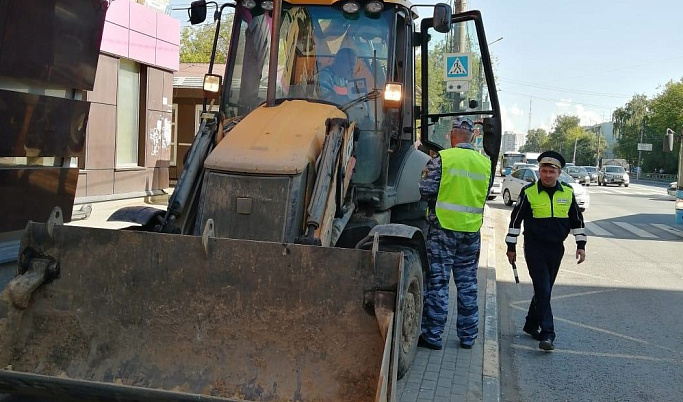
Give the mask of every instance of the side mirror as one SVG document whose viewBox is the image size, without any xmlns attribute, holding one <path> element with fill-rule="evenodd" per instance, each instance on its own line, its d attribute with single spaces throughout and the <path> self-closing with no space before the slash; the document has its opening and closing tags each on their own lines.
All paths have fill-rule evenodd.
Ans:
<svg viewBox="0 0 683 402">
<path fill-rule="evenodd" d="M 188 10 L 189 20 L 192 25 L 195 25 L 204 22 L 206 19 L 207 8 L 206 4 L 206 0 L 197 0 L 192 2 Z"/>
<path fill-rule="evenodd" d="M 665 135 L 663 143 L 663 151 L 668 152 L 672 152 L 673 150 L 674 140 L 674 136 L 675 132 L 672 130 L 667 128 L 667 132 Z"/>
<path fill-rule="evenodd" d="M 437 3 L 434 8 L 433 15 L 433 28 L 438 32 L 443 33 L 447 33 L 451 30 L 452 9 L 450 5 L 442 3 Z"/>
<path fill-rule="evenodd" d="M 468 105 L 470 109 L 476 109 L 478 106 L 479 105 L 477 100 L 476 99 L 472 99 L 469 101 L 469 105 Z"/>
</svg>

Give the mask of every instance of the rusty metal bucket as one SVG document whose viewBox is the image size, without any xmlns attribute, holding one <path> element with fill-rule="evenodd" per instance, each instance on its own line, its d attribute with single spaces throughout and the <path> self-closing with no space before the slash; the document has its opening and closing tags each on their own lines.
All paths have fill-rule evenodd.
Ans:
<svg viewBox="0 0 683 402">
<path fill-rule="evenodd" d="M 374 401 L 395 399 L 396 355 L 400 314 L 393 314 L 401 291 L 402 254 L 200 237 L 29 223 L 22 242 L 19 275 L 0 295 L 0 369 L 0 392 L 70 399 L 109 400 L 163 400 Z"/>
</svg>

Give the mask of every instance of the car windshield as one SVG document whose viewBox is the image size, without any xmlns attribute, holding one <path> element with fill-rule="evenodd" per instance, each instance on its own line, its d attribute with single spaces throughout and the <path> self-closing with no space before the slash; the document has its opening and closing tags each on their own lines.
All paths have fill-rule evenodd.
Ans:
<svg viewBox="0 0 683 402">
<path fill-rule="evenodd" d="M 597 170 L 597 168 L 590 166 L 586 167 L 583 168 L 589 173 L 595 173 Z"/>
<path fill-rule="evenodd" d="M 607 166 L 606 168 L 605 166 L 605 171 L 609 173 L 623 173 L 626 171 L 620 166 Z"/>
<path fill-rule="evenodd" d="M 575 181 L 571 176 L 564 172 L 560 174 L 559 179 L 560 181 L 568 184 L 575 183 Z"/>
</svg>

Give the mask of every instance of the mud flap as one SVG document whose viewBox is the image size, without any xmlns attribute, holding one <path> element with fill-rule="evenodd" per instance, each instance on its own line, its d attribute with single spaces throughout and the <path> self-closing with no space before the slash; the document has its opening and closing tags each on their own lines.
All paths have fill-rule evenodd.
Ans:
<svg viewBox="0 0 683 402">
<path fill-rule="evenodd" d="M 403 260 L 400 253 L 393 253 L 211 238 L 202 243 L 202 237 L 88 228 L 58 225 L 49 229 L 46 224 L 29 223 L 22 245 L 22 274 L 35 276 L 35 267 L 51 267 L 47 282 L 31 289 L 29 305 L 14 304 L 7 290 L 0 294 L 0 369 L 0 392 L 95 400 L 228 400 L 361 401 L 395 400 L 397 331 L 401 326 L 393 310 L 397 305 Z"/>
</svg>

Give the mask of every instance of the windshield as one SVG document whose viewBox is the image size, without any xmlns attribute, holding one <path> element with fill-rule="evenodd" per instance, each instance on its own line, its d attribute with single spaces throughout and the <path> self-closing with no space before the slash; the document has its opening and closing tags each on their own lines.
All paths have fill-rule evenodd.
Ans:
<svg viewBox="0 0 683 402">
<path fill-rule="evenodd" d="M 571 176 L 564 172 L 560 174 L 559 179 L 560 181 L 568 184 L 575 183 L 575 181 Z"/>
<path fill-rule="evenodd" d="M 593 167 L 584 167 L 585 170 L 589 173 L 595 173 L 597 170 L 597 168 Z"/>
<path fill-rule="evenodd" d="M 386 81 L 392 11 L 386 11 L 372 18 L 364 13 L 359 13 L 351 18 L 340 10 L 327 6 L 293 6 L 283 9 L 278 56 L 276 99 L 308 99 L 343 105 L 366 94 L 376 88 L 383 89 Z M 230 79 L 230 88 L 226 108 L 229 115 L 244 115 L 265 101 L 267 90 L 271 18 L 266 14 L 252 15 L 252 11 L 238 7 L 235 19 L 240 28 L 233 33 L 238 36 L 234 66 L 228 68 L 226 79 Z M 365 102 L 359 106 L 367 116 L 381 113 L 381 107 L 371 107 Z"/>
<path fill-rule="evenodd" d="M 605 169 L 606 172 L 611 173 L 623 173 L 626 171 L 620 166 L 607 166 Z"/>
</svg>

